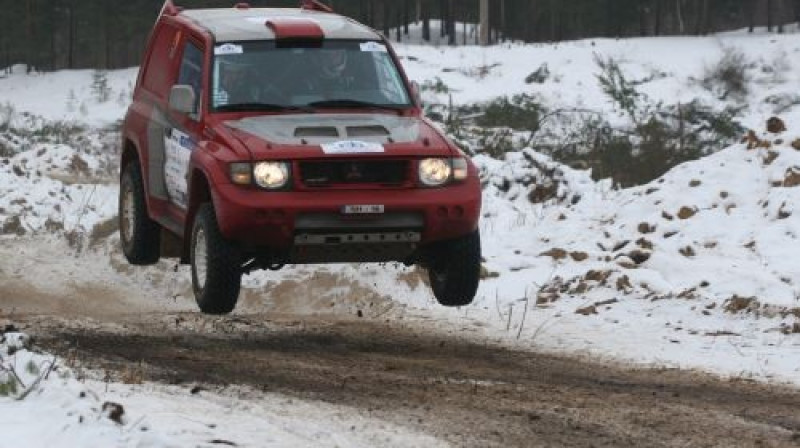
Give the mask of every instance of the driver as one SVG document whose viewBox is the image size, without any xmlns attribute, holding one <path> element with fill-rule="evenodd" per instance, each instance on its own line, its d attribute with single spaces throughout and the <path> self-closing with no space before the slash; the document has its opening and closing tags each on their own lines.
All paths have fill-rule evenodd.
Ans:
<svg viewBox="0 0 800 448">
<path fill-rule="evenodd" d="M 353 85 L 353 79 L 348 72 L 348 55 L 346 49 L 322 49 L 314 53 L 315 76 L 310 77 L 307 81 L 308 86 L 311 91 L 318 93 L 324 93 L 330 95 L 342 90 L 347 90 Z"/>
<path fill-rule="evenodd" d="M 220 78 L 219 87 L 215 95 L 215 105 L 220 106 L 235 104 L 244 104 L 252 102 L 255 100 L 252 89 L 251 76 L 252 71 L 250 65 L 243 63 L 226 60 L 220 62 Z"/>
</svg>

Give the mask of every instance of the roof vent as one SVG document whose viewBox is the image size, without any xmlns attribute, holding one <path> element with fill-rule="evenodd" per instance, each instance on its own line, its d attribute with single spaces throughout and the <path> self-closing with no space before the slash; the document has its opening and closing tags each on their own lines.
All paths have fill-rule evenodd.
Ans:
<svg viewBox="0 0 800 448">
<path fill-rule="evenodd" d="M 272 30 L 278 40 L 290 39 L 301 40 L 309 39 L 310 40 L 322 40 L 324 36 L 323 30 L 317 22 L 313 20 L 305 18 L 285 17 L 277 17 L 266 20 L 266 26 Z"/>
</svg>

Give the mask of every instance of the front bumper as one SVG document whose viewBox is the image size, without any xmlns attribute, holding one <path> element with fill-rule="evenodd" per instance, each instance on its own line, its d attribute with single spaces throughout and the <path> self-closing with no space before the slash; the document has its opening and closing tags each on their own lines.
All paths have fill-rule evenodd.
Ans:
<svg viewBox="0 0 800 448">
<path fill-rule="evenodd" d="M 347 190 L 268 192 L 239 187 L 231 184 L 220 185 L 212 192 L 220 229 L 225 237 L 246 249 L 255 250 L 271 249 L 288 252 L 304 234 L 366 234 L 378 232 L 416 232 L 420 235 L 415 245 L 421 246 L 466 235 L 477 229 L 481 204 L 481 191 L 477 178 L 472 178 L 464 182 L 440 188 L 429 188 L 372 190 Z M 384 213 L 373 215 L 344 215 L 341 210 L 348 205 L 384 205 Z"/>
</svg>

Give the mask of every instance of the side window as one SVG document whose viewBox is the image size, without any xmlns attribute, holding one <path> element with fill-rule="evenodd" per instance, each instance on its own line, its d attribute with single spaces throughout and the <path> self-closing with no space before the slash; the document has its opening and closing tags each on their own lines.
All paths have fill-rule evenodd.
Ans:
<svg viewBox="0 0 800 448">
<path fill-rule="evenodd" d="M 183 54 L 177 84 L 186 85 L 193 87 L 195 94 L 195 110 L 199 110 L 200 99 L 202 98 L 202 71 L 204 57 L 203 52 L 197 45 L 190 41 L 187 41 Z"/>
<path fill-rule="evenodd" d="M 171 76 L 171 70 L 176 48 L 180 35 L 173 26 L 162 24 L 157 29 L 152 46 L 143 77 L 143 87 L 149 91 L 162 98 L 166 98 L 172 82 Z"/>
</svg>

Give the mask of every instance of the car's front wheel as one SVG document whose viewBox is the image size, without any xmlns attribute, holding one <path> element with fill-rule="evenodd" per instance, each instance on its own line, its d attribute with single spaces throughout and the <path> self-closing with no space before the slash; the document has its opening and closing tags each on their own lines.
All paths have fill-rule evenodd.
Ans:
<svg viewBox="0 0 800 448">
<path fill-rule="evenodd" d="M 241 257 L 236 247 L 224 238 L 219 229 L 214 209 L 211 204 L 207 203 L 200 206 L 195 219 L 191 239 L 191 250 L 190 255 L 193 289 L 198 306 L 203 313 L 216 315 L 229 313 L 233 311 L 237 303 L 240 291 L 242 274 L 241 263 Z"/>
<path fill-rule="evenodd" d="M 471 303 L 476 295 L 480 279 L 481 253 L 480 235 L 477 231 L 464 237 L 449 241 L 440 243 L 433 249 L 428 266 L 429 281 L 434 294 L 440 304 L 449 307 L 465 306 Z"/>
</svg>

